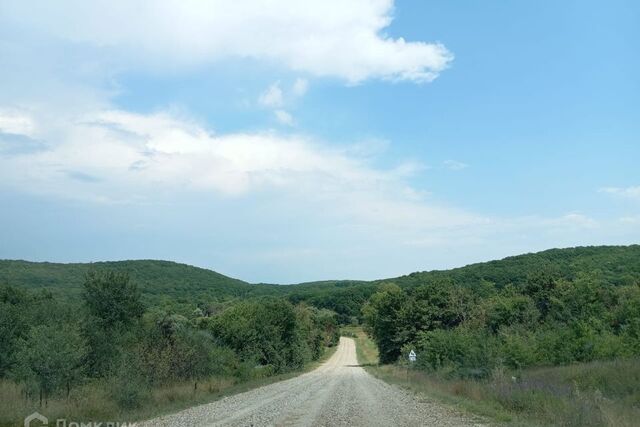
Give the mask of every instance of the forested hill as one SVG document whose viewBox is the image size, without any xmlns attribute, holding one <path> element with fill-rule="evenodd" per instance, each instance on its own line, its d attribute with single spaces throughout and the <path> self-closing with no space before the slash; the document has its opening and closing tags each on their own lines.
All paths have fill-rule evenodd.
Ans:
<svg viewBox="0 0 640 427">
<path fill-rule="evenodd" d="M 516 286 L 524 284 L 528 278 L 541 272 L 551 273 L 556 278 L 571 281 L 581 274 L 598 274 L 603 281 L 613 285 L 640 283 L 640 245 L 625 246 L 599 246 L 549 250 L 541 252 L 510 257 L 500 260 L 474 264 L 449 270 L 412 273 L 401 277 L 371 281 L 324 281 L 285 286 L 269 284 L 252 284 L 208 270 L 174 262 L 146 260 L 66 264 L 0 260 L 0 285 L 6 284 L 18 287 L 36 289 L 43 288 L 60 295 L 77 295 L 81 291 L 85 275 L 90 269 L 124 271 L 129 273 L 133 282 L 137 284 L 146 299 L 165 297 L 194 302 L 212 300 L 221 300 L 269 295 L 287 296 L 292 302 L 305 301 L 319 307 L 332 309 L 342 316 L 359 316 L 361 307 L 381 283 L 392 282 L 403 287 L 410 287 L 433 281 L 448 280 L 467 287 L 488 286 L 501 288 L 509 284 Z"/>
<path fill-rule="evenodd" d="M 405 285 L 420 284 L 430 280 L 449 279 L 458 284 L 472 287 L 480 285 L 484 282 L 500 288 L 510 284 L 517 286 L 526 282 L 527 278 L 543 271 L 552 275 L 557 278 L 571 281 L 581 274 L 598 274 L 602 280 L 614 285 L 626 285 L 640 282 L 640 245 L 628 246 L 595 246 L 558 249 L 552 249 L 540 252 L 509 257 L 499 260 L 468 265 L 463 267 L 447 270 L 414 273 L 394 279 L 388 279 L 401 286 Z"/>
<path fill-rule="evenodd" d="M 145 260 L 63 264 L 59 263 L 0 260 L 0 285 L 5 284 L 21 288 L 46 289 L 55 294 L 64 295 L 76 295 L 80 293 L 87 273 L 90 269 L 127 272 L 145 297 L 153 299 L 162 296 L 177 298 L 193 298 L 214 299 L 237 298 L 271 292 L 278 285 L 253 285 L 237 279 L 231 278 L 210 270 L 167 261 Z"/>
<path fill-rule="evenodd" d="M 548 250 L 541 252 L 509 257 L 501 260 L 479 263 L 449 270 L 418 272 L 403 276 L 366 282 L 360 281 L 328 281 L 307 283 L 286 287 L 289 298 L 292 302 L 305 301 L 319 307 L 326 308 L 336 311 L 343 322 L 350 318 L 361 316 L 361 308 L 373 293 L 384 283 L 393 283 L 406 289 L 430 283 L 449 282 L 477 290 L 481 287 L 490 292 L 511 285 L 520 288 L 526 286 L 528 280 L 537 275 L 544 274 L 559 280 L 572 281 L 581 274 L 596 277 L 603 283 L 616 286 L 640 283 L 640 244 L 630 246 L 598 246 Z"/>
</svg>

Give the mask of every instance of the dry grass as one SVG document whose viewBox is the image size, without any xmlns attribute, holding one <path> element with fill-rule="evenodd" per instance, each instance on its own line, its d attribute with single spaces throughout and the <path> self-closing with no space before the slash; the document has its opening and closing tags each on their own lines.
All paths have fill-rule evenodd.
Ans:
<svg viewBox="0 0 640 427">
<path fill-rule="evenodd" d="M 408 369 L 404 366 L 392 365 L 378 366 L 375 352 L 371 349 L 373 342 L 361 331 L 354 330 L 358 351 L 359 362 L 371 373 L 379 378 L 467 411 L 492 419 L 497 423 L 522 426 L 543 425 L 586 427 L 614 426 L 627 427 L 640 425 L 640 360 L 620 360 L 586 363 L 567 366 L 532 369 L 515 374 L 502 370 L 496 370 L 491 378 L 483 381 L 458 379 L 452 380 L 430 373 Z"/>
<path fill-rule="evenodd" d="M 275 382 L 291 378 L 301 373 L 315 368 L 335 352 L 336 346 L 326 350 L 325 355 L 318 361 L 310 364 L 303 369 L 279 375 L 254 379 L 242 382 L 233 377 L 219 377 L 200 382 L 195 391 L 193 382 L 177 383 L 149 390 L 140 407 L 127 410 L 120 408 L 108 391 L 110 386 L 105 382 L 99 381 L 72 389 L 69 399 L 62 397 L 51 398 L 41 408 L 38 401 L 25 396 L 23 387 L 7 380 L 0 380 L 0 427 L 22 427 L 24 418 L 36 410 L 49 418 L 49 425 L 56 424 L 50 420 L 63 418 L 69 421 L 128 422 L 150 418 L 178 411 L 195 405 L 208 403 L 229 395 L 239 393 Z"/>
<path fill-rule="evenodd" d="M 342 331 L 341 331 L 344 336 L 352 337 L 356 342 L 356 346 L 357 356 L 359 364 L 366 367 L 371 366 L 377 366 L 379 362 L 378 355 L 378 350 L 375 344 L 360 327 L 348 326 L 350 327 L 344 327 Z"/>
</svg>

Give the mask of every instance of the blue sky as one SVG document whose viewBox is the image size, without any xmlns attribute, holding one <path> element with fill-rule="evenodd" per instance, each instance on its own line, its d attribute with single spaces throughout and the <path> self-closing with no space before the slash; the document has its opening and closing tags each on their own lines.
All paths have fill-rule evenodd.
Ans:
<svg viewBox="0 0 640 427">
<path fill-rule="evenodd" d="M 453 266 L 553 247 L 640 243 L 640 5 L 635 1 L 479 2 L 359 0 L 351 2 L 273 2 L 267 9 L 260 1 L 167 2 L 86 2 L 67 0 L 55 6 L 32 1 L 0 3 L 0 257 L 66 262 L 150 258 L 167 259 L 207 267 L 244 280 L 285 283 L 336 278 L 372 279 Z"/>
</svg>

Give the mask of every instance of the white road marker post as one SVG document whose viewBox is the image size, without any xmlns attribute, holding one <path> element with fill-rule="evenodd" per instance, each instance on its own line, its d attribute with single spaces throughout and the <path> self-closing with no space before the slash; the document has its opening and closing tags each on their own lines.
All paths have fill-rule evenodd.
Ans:
<svg viewBox="0 0 640 427">
<path fill-rule="evenodd" d="M 407 381 L 409 381 L 409 367 L 415 363 L 417 358 L 417 356 L 414 350 L 412 349 L 409 354 L 408 357 L 410 363 L 407 366 Z"/>
</svg>

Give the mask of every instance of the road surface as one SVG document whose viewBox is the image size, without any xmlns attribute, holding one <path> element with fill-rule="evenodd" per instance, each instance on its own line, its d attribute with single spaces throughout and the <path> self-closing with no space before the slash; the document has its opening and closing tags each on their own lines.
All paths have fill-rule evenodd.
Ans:
<svg viewBox="0 0 640 427">
<path fill-rule="evenodd" d="M 432 401 L 421 399 L 410 393 L 375 378 L 357 364 L 354 339 L 342 337 L 335 353 L 329 360 L 315 370 L 297 377 L 224 398 L 212 403 L 190 408 L 181 412 L 138 424 L 146 427 L 157 426 L 339 426 L 473 426 L 478 424 L 452 409 Z"/>
</svg>

